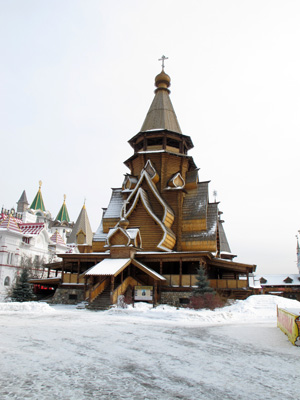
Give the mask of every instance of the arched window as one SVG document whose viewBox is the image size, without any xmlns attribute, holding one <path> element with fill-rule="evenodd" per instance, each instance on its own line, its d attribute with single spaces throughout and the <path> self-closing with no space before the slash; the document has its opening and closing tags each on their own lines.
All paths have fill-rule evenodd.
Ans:
<svg viewBox="0 0 300 400">
<path fill-rule="evenodd" d="M 10 277 L 7 276 L 4 281 L 4 286 L 10 286 Z"/>
</svg>

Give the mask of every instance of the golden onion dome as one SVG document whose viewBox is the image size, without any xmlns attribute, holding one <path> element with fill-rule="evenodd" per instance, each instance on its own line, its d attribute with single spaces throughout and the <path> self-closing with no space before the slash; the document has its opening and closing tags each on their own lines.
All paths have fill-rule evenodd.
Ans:
<svg viewBox="0 0 300 400">
<path fill-rule="evenodd" d="M 170 76 L 165 73 L 163 69 L 160 74 L 158 74 L 155 78 L 155 85 L 158 89 L 163 88 L 161 89 L 166 89 L 170 86 L 170 82 L 171 80 Z"/>
<path fill-rule="evenodd" d="M 122 217 L 119 222 L 119 226 L 123 229 L 126 229 L 128 227 L 129 223 L 129 222 L 126 218 Z"/>
</svg>

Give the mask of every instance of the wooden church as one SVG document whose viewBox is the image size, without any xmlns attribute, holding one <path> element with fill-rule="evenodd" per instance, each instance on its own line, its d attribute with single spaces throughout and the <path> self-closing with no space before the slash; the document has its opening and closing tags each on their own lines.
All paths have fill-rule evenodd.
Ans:
<svg viewBox="0 0 300 400">
<path fill-rule="evenodd" d="M 194 147 L 191 138 L 182 133 L 170 99 L 170 78 L 165 72 L 163 67 L 161 73 L 155 77 L 155 96 L 139 133 L 130 139 L 129 143 L 133 149 L 133 155 L 124 162 L 129 170 L 120 188 L 113 189 L 109 205 L 104 209 L 102 220 L 92 239 L 92 246 L 87 246 L 82 254 L 61 254 L 63 262 L 48 266 L 60 273 L 51 284 L 57 288 L 53 301 L 75 302 L 82 300 L 88 301 L 90 307 L 101 309 L 117 302 L 119 295 L 130 294 L 138 300 L 145 298 L 156 303 L 166 303 L 176 305 L 187 303 L 196 279 L 197 268 L 201 265 L 205 267 L 211 286 L 224 295 L 236 297 L 246 297 L 249 293 L 249 275 L 255 271 L 255 265 L 235 263 L 224 230 L 218 203 L 209 201 L 209 181 L 199 182 L 198 169 L 193 159 L 187 152 Z"/>
</svg>

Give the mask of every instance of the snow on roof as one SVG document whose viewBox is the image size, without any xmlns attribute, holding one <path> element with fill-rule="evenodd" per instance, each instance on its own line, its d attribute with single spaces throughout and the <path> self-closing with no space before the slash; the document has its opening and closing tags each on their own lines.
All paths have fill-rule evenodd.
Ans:
<svg viewBox="0 0 300 400">
<path fill-rule="evenodd" d="M 252 274 L 249 274 L 249 287 L 255 289 L 261 289 L 261 286 L 259 278 L 258 278 Z"/>
<path fill-rule="evenodd" d="M 132 263 L 142 270 L 159 279 L 165 281 L 166 279 L 158 273 L 153 270 L 145 265 L 136 260 L 133 260 L 129 258 L 123 259 L 114 259 L 108 258 L 110 259 L 105 259 L 94 266 L 87 271 L 85 275 L 116 275 L 120 272 L 131 263 Z"/>
<path fill-rule="evenodd" d="M 93 241 L 105 241 L 107 237 L 107 233 L 104 233 L 103 230 L 103 220 L 106 210 L 106 208 L 103 213 L 103 215 L 99 226 L 94 234 L 93 239 Z"/>
<path fill-rule="evenodd" d="M 86 272 L 86 275 L 116 275 L 119 271 L 127 266 L 131 261 L 130 257 L 125 259 L 105 259 L 97 264 L 91 268 Z"/>
<path fill-rule="evenodd" d="M 158 278 L 160 279 L 158 280 L 162 280 L 166 281 L 166 279 L 161 275 L 152 269 L 148 267 L 144 264 L 141 263 L 141 262 L 134 260 L 134 262 L 138 264 L 145 269 Z"/>
<path fill-rule="evenodd" d="M 131 240 L 132 238 L 132 240 L 136 238 L 140 230 L 138 229 L 140 228 L 130 228 L 126 229 L 126 231 L 128 234 L 130 238 Z"/>
<path fill-rule="evenodd" d="M 106 211 L 105 212 L 104 217 L 105 219 L 110 218 L 120 218 L 121 216 L 121 211 L 124 201 L 122 195 L 122 189 L 118 188 L 114 188 L 116 189 L 112 189 L 112 193 L 110 201 Z"/>
<path fill-rule="evenodd" d="M 259 282 L 261 286 L 300 286 L 300 274 L 267 274 L 265 275 L 255 275 L 255 281 Z M 266 280 L 266 282 L 263 281 Z"/>
</svg>

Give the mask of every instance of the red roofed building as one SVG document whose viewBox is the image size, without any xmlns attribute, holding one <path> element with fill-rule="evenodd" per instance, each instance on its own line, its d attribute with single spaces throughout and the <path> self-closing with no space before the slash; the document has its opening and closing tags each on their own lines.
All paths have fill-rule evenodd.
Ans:
<svg viewBox="0 0 300 400">
<path fill-rule="evenodd" d="M 68 238 L 72 231 L 73 223 L 70 223 L 64 196 L 64 201 L 56 219 L 52 221 L 50 212 L 45 210 L 44 202 L 41 191 L 41 181 L 38 191 L 30 207 L 27 200 L 26 191 L 23 192 L 17 204 L 17 213 L 14 209 L 8 210 L 2 209 L 0 216 L 0 301 L 5 299 L 9 288 L 11 287 L 20 271 L 27 264 L 32 265 L 32 274 L 36 277 L 46 277 L 50 275 L 44 268 L 44 264 L 53 261 L 61 260 L 56 255 L 68 252 L 69 254 L 79 252 L 76 244 L 70 245 L 66 243 Z"/>
</svg>

